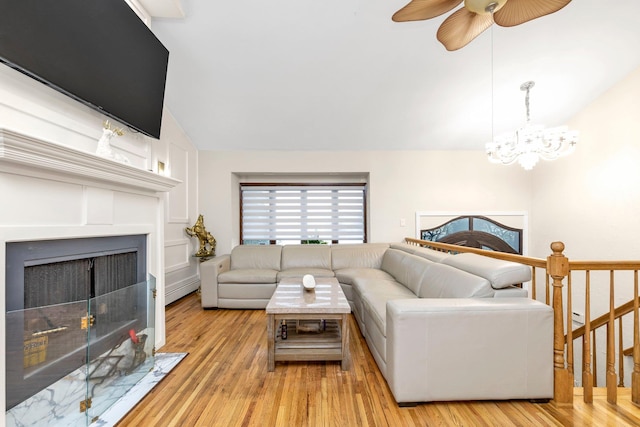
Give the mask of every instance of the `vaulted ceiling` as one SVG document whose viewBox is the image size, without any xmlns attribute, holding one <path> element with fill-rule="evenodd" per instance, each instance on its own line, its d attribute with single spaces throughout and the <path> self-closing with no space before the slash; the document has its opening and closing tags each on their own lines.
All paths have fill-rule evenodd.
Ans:
<svg viewBox="0 0 640 427">
<path fill-rule="evenodd" d="M 409 0 L 277 0 L 263 1 L 163 0 L 185 16 L 181 18 L 153 18 L 152 30 L 171 52 L 165 103 L 197 147 L 206 150 L 484 150 L 484 144 L 497 134 L 520 127 L 525 121 L 524 93 L 519 90 L 522 83 L 533 79 L 536 84 L 531 93 L 531 122 L 555 126 L 563 123 L 640 65 L 640 0 L 599 1 L 575 0 L 558 12 L 509 29 L 494 25 L 461 50 L 449 52 L 436 40 L 436 30 L 448 14 L 427 21 L 392 23 L 391 16 Z"/>
</svg>

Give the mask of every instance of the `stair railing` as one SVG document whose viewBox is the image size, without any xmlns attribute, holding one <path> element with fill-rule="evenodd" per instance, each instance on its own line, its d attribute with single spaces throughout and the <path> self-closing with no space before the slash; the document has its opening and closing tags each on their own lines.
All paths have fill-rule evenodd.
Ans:
<svg viewBox="0 0 640 427">
<path fill-rule="evenodd" d="M 617 402 L 618 387 L 624 387 L 624 354 L 633 355 L 633 367 L 631 378 L 632 401 L 636 404 L 640 404 L 640 343 L 638 327 L 638 297 L 638 271 L 640 271 L 640 261 L 570 261 L 569 294 L 575 286 L 572 274 L 580 271 L 584 272 L 585 319 L 584 325 L 568 332 L 565 338 L 567 343 L 572 343 L 578 339 L 582 339 L 582 384 L 584 391 L 584 402 L 593 403 L 593 388 L 597 386 L 597 361 L 596 330 L 606 327 L 606 366 L 605 377 L 608 402 L 613 404 Z M 591 319 L 591 307 L 593 284 L 593 273 L 603 272 L 608 276 L 608 280 L 602 281 L 609 289 L 609 311 L 594 319 Z M 633 312 L 633 346 L 629 349 L 624 349 L 623 318 Z M 633 298 L 626 303 L 615 306 L 617 292 L 622 292 L 633 283 Z M 616 347 L 616 319 L 618 322 Z M 568 363 L 573 367 L 573 359 Z M 616 373 L 616 361 L 618 369 Z"/>
</svg>

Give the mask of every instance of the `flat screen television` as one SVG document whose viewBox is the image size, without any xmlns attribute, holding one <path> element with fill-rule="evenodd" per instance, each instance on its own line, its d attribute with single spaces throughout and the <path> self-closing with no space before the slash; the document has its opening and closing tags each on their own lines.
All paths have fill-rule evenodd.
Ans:
<svg viewBox="0 0 640 427">
<path fill-rule="evenodd" d="M 148 136 L 159 138 L 161 123 L 169 52 L 129 6 L 122 0 L 0 0 L 0 61 L 13 68 L 53 88 Z"/>
</svg>

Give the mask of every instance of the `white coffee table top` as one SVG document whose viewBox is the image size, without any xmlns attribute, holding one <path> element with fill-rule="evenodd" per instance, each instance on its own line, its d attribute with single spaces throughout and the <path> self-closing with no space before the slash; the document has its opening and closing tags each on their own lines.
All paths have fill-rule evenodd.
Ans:
<svg viewBox="0 0 640 427">
<path fill-rule="evenodd" d="M 316 278 L 316 288 L 312 291 L 307 291 L 302 287 L 302 278 L 288 278 L 281 280 L 276 289 L 266 308 L 267 314 L 311 314 L 350 313 L 351 309 L 347 300 L 336 278 Z"/>
</svg>

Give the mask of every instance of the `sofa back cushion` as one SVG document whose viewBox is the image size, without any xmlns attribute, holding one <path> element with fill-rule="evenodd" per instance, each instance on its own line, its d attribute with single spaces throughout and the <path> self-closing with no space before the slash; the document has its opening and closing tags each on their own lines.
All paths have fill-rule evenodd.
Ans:
<svg viewBox="0 0 640 427">
<path fill-rule="evenodd" d="M 394 277 L 394 279 L 409 289 L 417 296 L 423 281 L 423 277 L 429 267 L 433 262 L 397 249 L 387 249 L 382 260 L 381 269 Z"/>
<path fill-rule="evenodd" d="M 283 270 L 299 268 L 317 268 L 331 270 L 331 246 L 323 244 L 301 244 L 299 245 L 285 245 L 282 249 L 282 255 L 280 269 Z"/>
<path fill-rule="evenodd" d="M 261 269 L 280 270 L 280 266 L 282 246 L 278 245 L 240 245 L 233 248 L 231 252 L 231 256 L 230 269 Z"/>
<path fill-rule="evenodd" d="M 401 250 L 412 254 L 418 256 L 422 257 L 434 262 L 441 262 L 445 259 L 451 256 L 448 252 L 438 251 L 433 249 L 422 247 L 416 245 L 412 245 L 405 243 L 397 243 L 391 245 L 390 248 Z"/>
<path fill-rule="evenodd" d="M 459 298 L 482 297 L 492 297 L 495 292 L 487 279 L 474 275 L 450 266 L 439 263 L 431 263 L 428 269 L 423 276 L 423 279 L 419 289 L 418 296 L 422 298 Z"/>
<path fill-rule="evenodd" d="M 369 268 L 380 269 L 384 254 L 389 245 L 385 243 L 367 243 L 365 244 L 337 244 L 331 246 L 331 262 L 333 271 L 348 268 Z"/>
<path fill-rule="evenodd" d="M 531 280 L 531 267 L 519 263 L 492 258 L 472 253 L 460 253 L 460 254 L 449 257 L 441 262 L 478 276 L 484 277 L 490 282 L 492 287 L 496 289 L 506 288 L 512 285 L 522 283 Z"/>
</svg>

